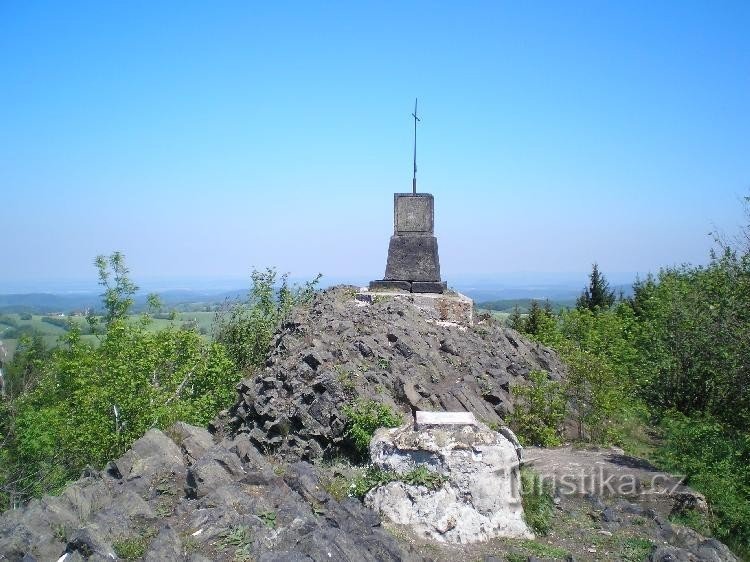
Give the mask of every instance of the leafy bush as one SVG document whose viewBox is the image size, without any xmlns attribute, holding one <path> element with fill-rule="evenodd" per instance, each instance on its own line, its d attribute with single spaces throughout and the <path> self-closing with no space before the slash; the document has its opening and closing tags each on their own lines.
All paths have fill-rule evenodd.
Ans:
<svg viewBox="0 0 750 562">
<path fill-rule="evenodd" d="M 0 451 L 0 502 L 10 507 L 32 497 L 56 491 L 88 465 L 99 467 L 119 456 L 150 427 L 164 428 L 179 420 L 204 426 L 220 410 L 232 404 L 237 373 L 222 344 L 203 342 L 196 332 L 172 328 L 157 332 L 149 332 L 147 317 L 138 323 L 129 322 L 123 315 L 129 310 L 110 299 L 111 313 L 97 347 L 83 341 L 74 325 L 60 346 L 46 359 L 32 342 L 18 356 L 31 374 L 26 376 L 35 384 L 13 400 L 3 403 L 0 412 L 0 429 L 6 445 Z M 18 373 L 13 372 L 13 385 L 26 384 Z M 122 275 L 124 261 L 116 261 Z M 117 283 L 133 287 L 121 278 Z"/>
<path fill-rule="evenodd" d="M 301 287 L 289 287 L 286 274 L 282 275 L 277 285 L 277 275 L 274 269 L 268 269 L 264 272 L 253 270 L 252 275 L 252 286 L 247 300 L 230 303 L 217 314 L 215 322 L 215 339 L 225 346 L 237 369 L 241 371 L 248 371 L 262 364 L 268 352 L 274 333 L 288 316 L 294 306 L 309 302 L 312 298 L 321 276 L 319 275 L 312 281 L 306 283 Z"/>
<path fill-rule="evenodd" d="M 358 400 L 352 404 L 345 406 L 342 411 L 348 416 L 345 433 L 352 443 L 356 454 L 362 457 L 367 457 L 369 444 L 374 433 L 379 427 L 397 427 L 403 423 L 401 417 L 388 406 L 373 400 Z"/>
<path fill-rule="evenodd" d="M 566 399 L 563 386 L 560 382 L 550 380 L 544 371 L 532 371 L 529 376 L 529 384 L 513 386 L 513 392 L 515 399 L 514 411 L 508 418 L 509 423 L 523 445 L 555 446 L 560 444 L 560 429 L 565 416 L 566 408 Z"/>
<path fill-rule="evenodd" d="M 685 267 L 662 270 L 658 277 L 637 285 L 633 305 L 638 317 L 637 345 L 643 395 L 658 413 L 674 409 L 687 415 L 706 413 L 739 430 L 750 430 L 750 392 L 741 391 L 750 387 L 750 261 L 750 251 L 741 257 L 728 250 L 719 255 L 715 255 L 707 267 Z"/>
<path fill-rule="evenodd" d="M 551 529 L 551 523 L 554 512 L 554 506 L 551 485 L 543 480 L 532 468 L 522 467 L 520 472 L 523 510 L 524 510 L 524 520 L 534 533 L 541 535 L 547 535 Z"/>
<path fill-rule="evenodd" d="M 686 416 L 674 411 L 668 413 L 662 422 L 664 440 L 657 453 L 657 459 L 662 466 L 687 476 L 686 483 L 706 495 L 711 507 L 712 514 L 708 522 L 714 535 L 734 547 L 736 551 L 750 554 L 750 470 L 750 434 L 735 431 L 710 416 Z"/>
</svg>

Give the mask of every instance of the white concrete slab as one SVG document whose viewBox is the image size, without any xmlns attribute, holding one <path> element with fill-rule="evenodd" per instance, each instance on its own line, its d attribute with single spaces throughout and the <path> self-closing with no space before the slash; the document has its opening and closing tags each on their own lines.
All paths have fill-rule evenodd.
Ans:
<svg viewBox="0 0 750 562">
<path fill-rule="evenodd" d="M 464 411 L 458 412 L 443 412 L 421 411 L 416 411 L 416 422 L 417 426 L 430 425 L 477 425 L 476 419 L 473 413 Z"/>
</svg>

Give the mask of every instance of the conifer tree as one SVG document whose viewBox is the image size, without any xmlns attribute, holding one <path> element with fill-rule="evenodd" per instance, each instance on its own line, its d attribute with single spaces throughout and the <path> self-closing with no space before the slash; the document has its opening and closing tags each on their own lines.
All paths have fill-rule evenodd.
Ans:
<svg viewBox="0 0 750 562">
<path fill-rule="evenodd" d="M 597 309 L 605 309 L 611 307 L 615 301 L 615 296 L 614 291 L 610 290 L 609 284 L 604 275 L 599 271 L 598 264 L 594 263 L 589 277 L 590 281 L 589 286 L 585 288 L 576 303 L 577 308 L 581 310 L 586 309 L 593 311 Z"/>
<path fill-rule="evenodd" d="M 512 311 L 507 320 L 509 326 L 513 329 L 519 331 L 523 331 L 523 319 L 521 315 L 519 306 L 515 305 Z"/>
</svg>

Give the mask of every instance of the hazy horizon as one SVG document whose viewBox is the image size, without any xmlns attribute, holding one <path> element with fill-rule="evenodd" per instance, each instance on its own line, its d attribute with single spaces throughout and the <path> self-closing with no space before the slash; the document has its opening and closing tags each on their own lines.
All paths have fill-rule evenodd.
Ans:
<svg viewBox="0 0 750 562">
<path fill-rule="evenodd" d="M 448 277 L 448 284 L 455 288 L 498 291 L 509 290 L 514 294 L 546 289 L 559 289 L 565 291 L 577 290 L 587 284 L 589 272 L 572 273 L 548 272 L 517 272 L 495 275 L 457 275 Z M 131 275 L 132 280 L 138 285 L 138 293 L 187 291 L 207 294 L 246 290 L 251 285 L 250 273 L 245 277 L 230 277 L 220 278 L 198 277 L 166 278 L 138 278 Z M 97 284 L 93 269 L 90 279 L 51 279 L 32 281 L 19 281 L 11 282 L 0 280 L 0 295 L 44 293 L 61 295 L 70 294 L 86 294 L 101 293 L 101 287 Z M 323 275 L 319 283 L 321 287 L 345 284 L 365 286 L 376 276 L 356 275 L 343 277 Z M 612 286 L 631 285 L 636 278 L 643 278 L 649 273 L 627 272 L 604 273 Z M 300 284 L 313 279 L 315 274 L 301 276 L 289 275 L 290 283 Z"/>
</svg>

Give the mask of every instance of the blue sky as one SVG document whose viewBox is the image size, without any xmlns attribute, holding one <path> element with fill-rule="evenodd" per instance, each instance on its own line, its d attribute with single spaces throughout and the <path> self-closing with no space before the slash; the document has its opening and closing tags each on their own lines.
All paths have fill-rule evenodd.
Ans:
<svg viewBox="0 0 750 562">
<path fill-rule="evenodd" d="M 651 272 L 666 264 L 706 261 L 713 227 L 732 232 L 742 220 L 738 199 L 750 189 L 750 3 L 746 2 L 374 2 L 370 3 L 10 2 L 0 3 L 0 225 L 3 235 L 0 284 L 20 290 L 55 281 L 94 280 L 93 256 L 123 250 L 136 279 L 241 278 L 253 267 L 275 266 L 300 277 L 320 272 L 335 278 L 381 278 L 392 224 L 392 193 L 411 189 L 412 100 L 420 97 L 418 188 L 436 195 L 436 225 L 444 278 L 586 273 L 595 259 L 611 275 Z"/>
</svg>

